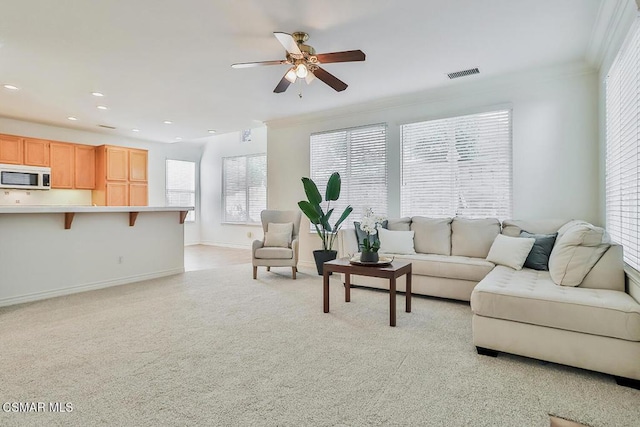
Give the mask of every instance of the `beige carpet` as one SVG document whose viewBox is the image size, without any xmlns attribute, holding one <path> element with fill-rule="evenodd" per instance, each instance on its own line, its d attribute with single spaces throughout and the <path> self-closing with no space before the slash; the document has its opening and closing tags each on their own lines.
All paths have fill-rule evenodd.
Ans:
<svg viewBox="0 0 640 427">
<path fill-rule="evenodd" d="M 618 386 L 609 376 L 508 355 L 493 358 L 477 356 L 472 345 L 469 304 L 426 298 L 414 298 L 412 314 L 403 313 L 404 298 L 398 298 L 398 327 L 388 327 L 388 294 L 359 288 L 352 291 L 352 303 L 343 303 L 343 289 L 336 275 L 332 279 L 331 314 L 322 313 L 322 280 L 310 270 L 303 270 L 296 281 L 289 279 L 289 268 L 259 272 L 259 280 L 251 280 L 251 267 L 247 264 L 214 270 L 197 271 L 167 278 L 0 309 L 0 402 L 71 402 L 72 413 L 17 413 L 0 411 L 0 425 L 99 425 L 344 426 L 550 426 L 548 413 L 593 426 L 639 426 L 640 417 L 640 391 Z"/>
</svg>

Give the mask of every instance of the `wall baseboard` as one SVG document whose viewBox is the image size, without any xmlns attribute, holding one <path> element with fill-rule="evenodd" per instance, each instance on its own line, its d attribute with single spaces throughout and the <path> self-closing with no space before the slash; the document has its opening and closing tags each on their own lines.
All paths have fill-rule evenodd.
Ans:
<svg viewBox="0 0 640 427">
<path fill-rule="evenodd" d="M 253 247 L 250 245 L 246 245 L 232 244 L 216 242 L 206 241 L 202 241 L 198 244 L 209 246 L 214 246 L 230 248 L 241 249 L 250 249 Z"/>
<path fill-rule="evenodd" d="M 167 276 L 184 273 L 184 268 L 175 268 L 175 269 L 160 271 L 152 273 L 138 275 L 86 284 L 57 289 L 0 299 L 0 307 L 19 304 L 47 299 L 62 296 L 110 287 L 128 284 Z"/>
</svg>

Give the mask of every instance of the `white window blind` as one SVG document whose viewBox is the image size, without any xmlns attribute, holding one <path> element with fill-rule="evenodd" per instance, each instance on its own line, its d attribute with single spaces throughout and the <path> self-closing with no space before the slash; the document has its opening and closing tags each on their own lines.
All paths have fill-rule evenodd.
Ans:
<svg viewBox="0 0 640 427">
<path fill-rule="evenodd" d="M 339 200 L 331 203 L 331 207 L 335 209 L 330 221 L 332 226 L 347 206 L 351 204 L 353 211 L 345 225 L 362 217 L 365 208 L 372 208 L 376 214 L 387 215 L 387 174 L 386 137 L 386 124 L 377 124 L 366 126 L 312 134 L 310 138 L 311 178 L 316 183 L 324 201 L 326 186 L 329 178 L 333 172 L 338 172 L 341 177 L 341 192 Z"/>
<path fill-rule="evenodd" d="M 639 202 L 640 124 L 640 34 L 638 22 L 636 22 L 617 58 L 611 67 L 605 83 L 606 97 L 606 139 L 605 182 L 606 227 L 613 241 L 624 246 L 624 260 L 635 269 L 640 270 Z"/>
<path fill-rule="evenodd" d="M 166 206 L 190 206 L 195 207 L 195 193 L 196 189 L 195 176 L 195 170 L 196 164 L 193 162 L 166 159 Z M 189 211 L 184 221 L 195 221 L 195 211 Z"/>
<path fill-rule="evenodd" d="M 489 112 L 408 124 L 401 127 L 402 162 L 401 211 L 402 216 L 420 215 L 436 217 L 450 217 L 454 216 L 507 218 L 511 217 L 512 188 L 511 112 L 507 110 Z"/>
<path fill-rule="evenodd" d="M 266 153 L 256 155 L 228 157 L 223 158 L 223 216 L 224 222 L 241 223 L 260 223 L 260 212 L 266 208 L 267 180 L 267 170 Z"/>
</svg>

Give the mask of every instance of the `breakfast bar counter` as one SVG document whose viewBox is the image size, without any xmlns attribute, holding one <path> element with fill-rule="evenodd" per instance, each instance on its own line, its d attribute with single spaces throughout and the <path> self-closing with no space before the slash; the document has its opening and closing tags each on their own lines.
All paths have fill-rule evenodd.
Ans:
<svg viewBox="0 0 640 427">
<path fill-rule="evenodd" d="M 94 206 L 0 206 L 0 306 L 9 305 L 78 292 L 135 282 L 184 272 L 184 220 L 191 207 L 122 206 L 116 207 Z"/>
</svg>

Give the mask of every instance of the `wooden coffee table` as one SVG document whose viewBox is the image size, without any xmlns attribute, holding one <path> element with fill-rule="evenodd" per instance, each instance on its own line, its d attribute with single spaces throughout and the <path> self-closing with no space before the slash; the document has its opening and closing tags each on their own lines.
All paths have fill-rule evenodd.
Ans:
<svg viewBox="0 0 640 427">
<path fill-rule="evenodd" d="M 394 260 L 389 266 L 381 267 L 354 265 L 350 263 L 348 258 L 342 258 L 324 263 L 323 268 L 324 302 L 324 313 L 329 313 L 329 274 L 333 272 L 345 274 L 345 302 L 350 302 L 350 275 L 357 275 L 390 279 L 390 326 L 396 327 L 396 280 L 406 273 L 406 313 L 411 312 L 411 285 L 412 267 L 411 263 L 406 261 Z"/>
</svg>

